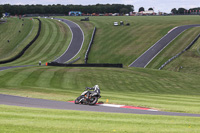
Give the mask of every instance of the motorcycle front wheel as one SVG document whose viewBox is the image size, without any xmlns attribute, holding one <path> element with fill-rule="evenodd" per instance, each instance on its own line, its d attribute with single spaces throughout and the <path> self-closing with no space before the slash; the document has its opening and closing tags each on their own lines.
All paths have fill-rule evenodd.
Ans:
<svg viewBox="0 0 200 133">
<path fill-rule="evenodd" d="M 80 101 L 81 98 L 82 100 L 83 96 L 79 96 L 75 101 L 75 104 L 77 104 L 81 103 L 82 104 Z"/>
</svg>

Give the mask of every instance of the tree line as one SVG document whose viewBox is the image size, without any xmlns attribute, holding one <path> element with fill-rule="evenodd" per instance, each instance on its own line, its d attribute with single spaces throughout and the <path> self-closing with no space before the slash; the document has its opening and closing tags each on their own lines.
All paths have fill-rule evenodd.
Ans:
<svg viewBox="0 0 200 133">
<path fill-rule="evenodd" d="M 196 8 L 192 8 L 188 10 L 184 8 L 177 8 L 179 9 L 173 8 L 171 11 L 171 13 L 177 15 L 191 14 L 198 14 L 196 13 L 200 14 L 200 7 Z"/>
<path fill-rule="evenodd" d="M 66 14 L 66 15 L 71 11 L 80 11 L 83 13 L 104 13 L 128 13 L 135 10 L 133 5 L 115 4 L 105 4 L 87 5 L 88 6 L 80 5 L 63 5 L 59 4 L 55 5 L 17 5 L 3 4 L 5 5 L 0 5 L 0 9 L 3 8 L 4 12 L 7 12 L 11 14 L 11 15 L 15 15 L 32 14 Z"/>
<path fill-rule="evenodd" d="M 2 6 L 0 6 L 0 19 L 2 16 L 2 14 L 4 11 Z"/>
</svg>

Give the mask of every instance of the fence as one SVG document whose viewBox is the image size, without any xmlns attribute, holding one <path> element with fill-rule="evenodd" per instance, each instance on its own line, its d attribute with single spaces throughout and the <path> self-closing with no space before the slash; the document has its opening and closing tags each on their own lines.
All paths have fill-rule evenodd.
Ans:
<svg viewBox="0 0 200 133">
<path fill-rule="evenodd" d="M 96 32 L 96 28 L 95 26 L 93 32 L 90 43 L 89 44 L 88 48 L 85 55 L 85 64 L 87 64 L 88 58 L 89 53 L 92 45 L 93 43 L 94 37 Z"/>
</svg>

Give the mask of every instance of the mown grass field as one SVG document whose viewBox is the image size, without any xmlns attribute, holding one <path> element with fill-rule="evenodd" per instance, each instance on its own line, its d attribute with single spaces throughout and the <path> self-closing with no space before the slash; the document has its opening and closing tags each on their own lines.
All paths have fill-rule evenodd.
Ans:
<svg viewBox="0 0 200 133">
<path fill-rule="evenodd" d="M 200 113 L 199 103 L 200 99 L 200 92 L 199 75 L 193 75 L 178 73 L 164 71 L 144 69 L 134 68 L 124 69 L 110 68 L 74 68 L 52 67 L 30 67 L 25 68 L 21 68 L 8 70 L 0 72 L 0 93 L 39 98 L 57 100 L 65 101 L 69 101 L 73 100 L 80 95 L 82 91 L 84 91 L 85 87 L 91 87 L 98 83 L 101 89 L 102 97 L 100 101 L 106 102 L 106 99 L 109 99 L 109 103 L 121 104 L 139 106 L 154 108 L 159 110 L 168 111 L 179 112 L 196 113 Z"/>
<path fill-rule="evenodd" d="M 25 53 L 21 58 L 16 60 L 16 61 L 2 65 L 1 66 L 21 65 L 36 65 L 40 60 L 44 64 L 47 62 L 53 61 L 54 60 L 63 54 L 67 48 L 71 40 L 71 35 L 72 37 L 70 30 L 67 25 L 63 23 L 56 20 L 55 20 L 40 18 L 42 25 L 40 36 L 38 38 L 32 45 Z"/>
<path fill-rule="evenodd" d="M 4 60 L 12 57 L 15 55 L 31 41 L 34 37 L 37 32 L 38 27 L 38 23 L 37 20 L 26 19 L 10 18 L 8 18 L 6 23 L 0 24 L 0 60 Z M 10 42 L 7 41 L 9 40 Z"/>
<path fill-rule="evenodd" d="M 112 113 L 106 113 L 78 111 L 65 111 L 61 110 L 41 109 L 29 108 L 19 107 L 15 107 L 0 105 L 0 132 L 4 132 L 8 133 L 12 132 L 19 133 L 28 133 L 26 132 L 33 133 L 38 132 L 45 133 L 43 132 L 54 133 L 92 133 L 96 132 L 107 133 L 136 133 L 140 132 L 141 133 L 145 132 L 152 133 L 171 132 L 192 133 L 196 133 L 200 132 L 200 127 L 199 129 L 200 122 L 200 118 L 190 117 L 161 116 L 145 115 L 124 114 Z"/>
</svg>

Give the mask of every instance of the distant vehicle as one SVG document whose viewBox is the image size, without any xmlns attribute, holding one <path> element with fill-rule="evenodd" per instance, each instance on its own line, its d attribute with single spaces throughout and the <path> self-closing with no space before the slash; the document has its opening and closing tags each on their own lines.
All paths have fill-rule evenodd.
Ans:
<svg viewBox="0 0 200 133">
<path fill-rule="evenodd" d="M 119 16 L 119 13 L 115 13 L 113 14 L 111 15 L 113 16 Z"/>
<path fill-rule="evenodd" d="M 119 25 L 118 22 L 114 22 L 114 26 L 118 26 Z"/>
<path fill-rule="evenodd" d="M 79 20 L 82 21 L 89 21 L 89 17 L 86 17 L 86 18 Z"/>
</svg>

